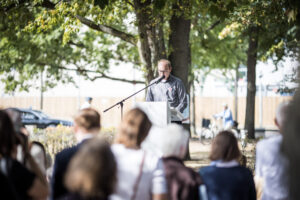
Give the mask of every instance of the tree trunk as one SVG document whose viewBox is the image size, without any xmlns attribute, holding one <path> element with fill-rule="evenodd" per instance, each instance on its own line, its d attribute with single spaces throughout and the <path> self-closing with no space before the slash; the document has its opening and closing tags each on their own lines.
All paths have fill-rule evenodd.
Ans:
<svg viewBox="0 0 300 200">
<path fill-rule="evenodd" d="M 138 44 L 138 50 L 140 59 L 143 66 L 147 71 L 147 76 L 146 78 L 148 82 L 154 78 L 154 74 L 152 70 L 151 53 L 151 51 L 148 40 L 148 29 L 150 29 L 150 22 L 149 24 L 150 14 L 146 11 L 151 8 L 145 9 L 151 4 L 151 0 L 145 0 L 143 4 L 140 0 L 135 0 L 134 3 L 135 11 L 138 24 L 139 39 Z"/>
<path fill-rule="evenodd" d="M 238 85 L 239 73 L 238 69 L 239 71 L 239 64 L 237 64 L 235 71 L 236 72 L 235 77 L 235 81 L 234 96 L 234 104 L 235 110 L 234 117 L 235 115 L 235 120 L 238 121 Z"/>
<path fill-rule="evenodd" d="M 255 105 L 256 83 L 256 63 L 257 59 L 258 39 L 258 28 L 256 27 L 251 27 L 249 31 L 249 43 L 247 55 L 247 94 L 246 107 L 245 128 L 248 132 L 248 138 L 254 139 L 255 137 Z"/>
<path fill-rule="evenodd" d="M 172 74 L 182 80 L 187 91 L 187 93 L 189 92 L 188 81 L 188 76 L 190 68 L 191 62 L 190 46 L 189 42 L 189 38 L 191 21 L 186 19 L 185 20 L 183 16 L 177 16 L 173 15 L 170 21 L 170 25 L 171 33 L 169 37 L 169 47 L 173 50 L 170 54 L 169 59 L 171 61 L 172 67 Z"/>
<path fill-rule="evenodd" d="M 43 69 L 41 69 L 40 76 L 41 85 L 40 86 L 40 110 L 43 110 L 44 96 L 43 92 L 44 94 L 44 86 L 43 73 Z"/>
<path fill-rule="evenodd" d="M 163 16 L 153 16 L 153 11 L 151 5 L 151 0 L 134 0 L 134 7 L 137 20 L 138 24 L 139 39 L 138 44 L 138 50 L 140 59 L 142 64 L 143 64 L 144 68 L 147 72 L 147 82 L 150 82 L 155 77 L 157 69 L 157 61 L 165 56 L 166 52 L 165 51 L 164 35 L 162 26 L 163 26 Z"/>
<path fill-rule="evenodd" d="M 157 66 L 157 61 L 162 58 L 166 58 L 166 53 L 165 49 L 163 28 L 162 27 L 163 23 L 163 19 L 162 15 L 154 16 L 153 12 L 151 5 L 152 0 L 134 0 L 134 7 L 138 25 L 139 39 L 138 47 L 140 58 L 147 72 L 147 77 L 146 78 L 148 82 L 154 78 Z M 184 18 L 183 13 L 177 5 L 173 8 L 179 11 L 174 13 L 169 23 L 170 23 L 171 34 L 169 36 L 169 46 L 172 51 L 169 57 L 173 68 L 173 74 L 182 80 L 188 94 L 189 92 L 188 76 L 191 63 L 190 52 L 189 38 L 191 21 Z M 188 159 L 190 158 L 189 151 L 186 158 Z M 181 12 L 182 16 L 178 16 L 178 12 Z M 185 128 L 190 129 L 190 127 L 185 125 Z"/>
<path fill-rule="evenodd" d="M 152 24 L 151 30 L 148 31 L 148 40 L 149 42 L 152 55 L 152 58 L 151 58 L 154 76 L 155 75 L 157 74 L 157 64 L 158 60 L 163 59 L 161 58 L 166 58 L 166 53 L 164 40 L 163 23 L 163 17 L 158 15 L 157 20 L 158 21 L 154 22 L 152 20 L 151 26 Z"/>
<path fill-rule="evenodd" d="M 191 59 L 189 39 L 190 30 L 191 22 L 190 20 L 184 18 L 183 13 L 179 16 L 174 13 L 170 21 L 170 26 L 171 32 L 169 36 L 169 48 L 173 50 L 170 52 L 169 59 L 171 63 L 172 67 L 172 74 L 177 77 L 181 79 L 185 87 L 188 95 L 189 93 L 189 89 L 188 76 L 190 68 L 191 63 Z M 188 144 L 187 149 L 187 153 L 185 159 L 190 159 L 189 146 Z M 185 129 L 186 129 L 190 132 L 190 124 L 184 124 Z M 175 7 L 179 12 L 178 8 Z"/>
</svg>

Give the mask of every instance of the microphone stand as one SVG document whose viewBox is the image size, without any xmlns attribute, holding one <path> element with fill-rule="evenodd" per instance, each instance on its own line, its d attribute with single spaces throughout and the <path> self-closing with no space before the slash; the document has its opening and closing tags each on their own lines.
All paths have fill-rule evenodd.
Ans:
<svg viewBox="0 0 300 200">
<path fill-rule="evenodd" d="M 134 96 L 140 92 L 155 84 L 159 83 L 161 80 L 165 78 L 165 76 L 160 77 L 157 81 L 156 81 L 149 85 L 143 88 L 129 96 L 123 99 L 110 107 L 104 110 L 103 112 L 106 112 L 111 109 L 118 105 L 120 105 L 121 109 L 121 121 L 123 117 L 123 106 L 125 101 L 130 98 Z"/>
</svg>

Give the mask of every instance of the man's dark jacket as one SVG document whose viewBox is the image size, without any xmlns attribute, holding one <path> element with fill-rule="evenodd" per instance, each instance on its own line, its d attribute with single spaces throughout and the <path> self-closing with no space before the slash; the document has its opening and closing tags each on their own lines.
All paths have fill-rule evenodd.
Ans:
<svg viewBox="0 0 300 200">
<path fill-rule="evenodd" d="M 81 143 L 77 145 L 63 150 L 57 154 L 56 153 L 55 160 L 51 182 L 51 199 L 57 199 L 69 193 L 67 189 L 65 188 L 64 183 L 64 177 L 70 161 L 75 154 L 79 149 L 79 148 L 82 143 Z"/>
</svg>

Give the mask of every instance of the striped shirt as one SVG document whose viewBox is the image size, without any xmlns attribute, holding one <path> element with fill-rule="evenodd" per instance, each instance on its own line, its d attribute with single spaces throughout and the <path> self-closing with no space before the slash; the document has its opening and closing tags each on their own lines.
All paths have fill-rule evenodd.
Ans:
<svg viewBox="0 0 300 200">
<path fill-rule="evenodd" d="M 167 80 L 163 80 L 160 82 L 149 87 L 147 92 L 146 101 L 152 101 L 156 102 L 163 101 L 168 101 L 170 104 L 170 106 L 175 108 L 182 113 L 187 106 L 187 97 L 185 88 L 182 81 L 178 78 L 172 75 L 171 74 Z M 157 78 L 153 80 L 149 83 L 151 84 L 159 79 L 160 78 Z"/>
</svg>

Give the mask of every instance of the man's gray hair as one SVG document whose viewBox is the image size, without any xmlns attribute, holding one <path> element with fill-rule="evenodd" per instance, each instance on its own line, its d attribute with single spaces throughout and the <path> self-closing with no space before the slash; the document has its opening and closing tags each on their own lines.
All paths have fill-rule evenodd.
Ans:
<svg viewBox="0 0 300 200">
<path fill-rule="evenodd" d="M 280 103 L 277 108 L 276 111 L 275 117 L 278 124 L 279 128 L 282 127 L 285 122 L 285 121 L 287 117 L 287 113 L 288 107 L 290 103 L 289 101 L 285 101 L 281 103 Z"/>
</svg>

